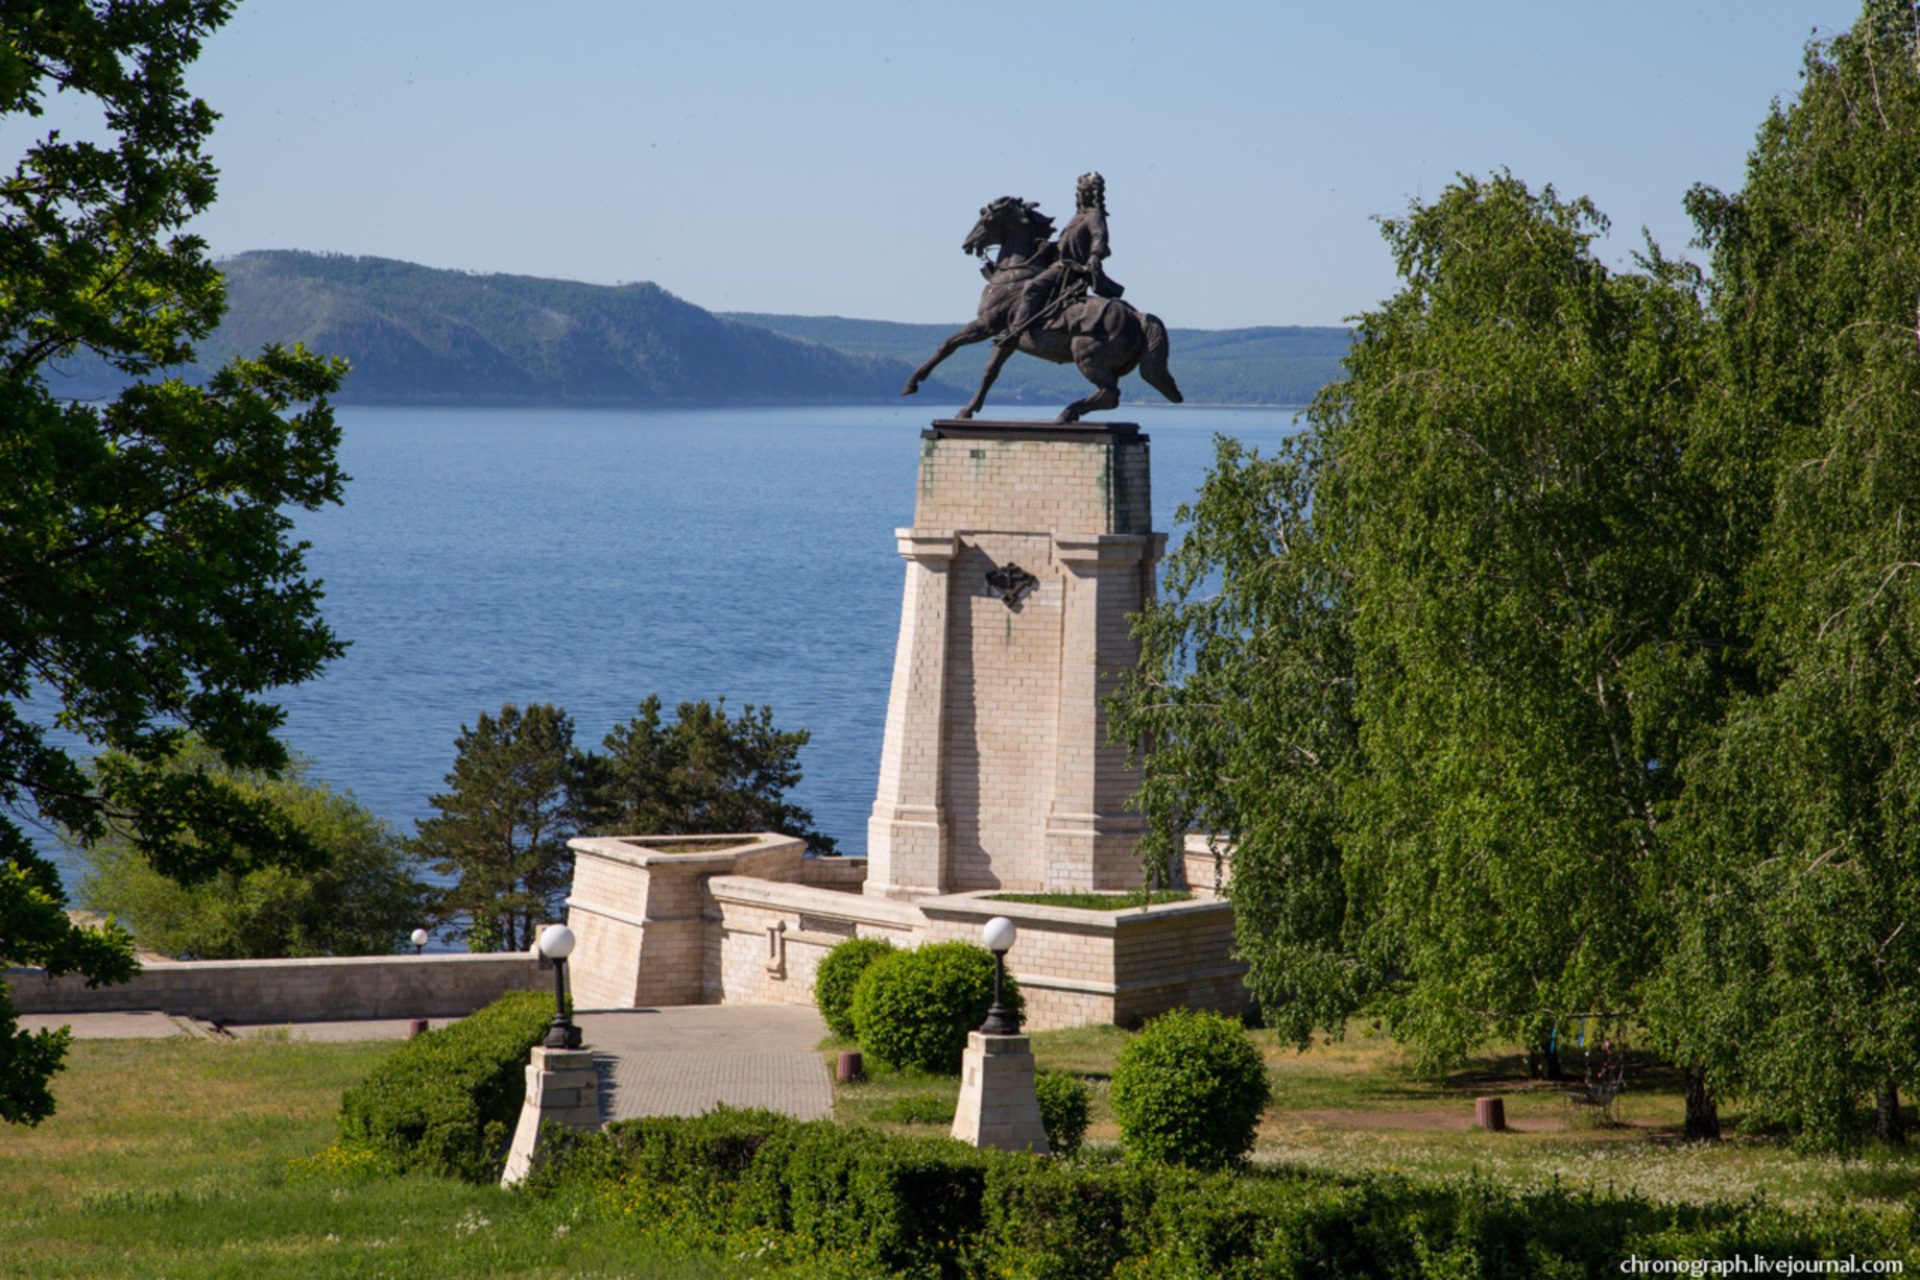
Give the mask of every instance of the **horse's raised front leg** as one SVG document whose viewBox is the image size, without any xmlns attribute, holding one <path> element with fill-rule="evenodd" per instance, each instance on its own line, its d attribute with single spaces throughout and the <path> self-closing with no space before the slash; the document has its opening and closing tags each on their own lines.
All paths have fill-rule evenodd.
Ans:
<svg viewBox="0 0 1920 1280">
<path fill-rule="evenodd" d="M 977 318 L 947 338 L 930 359 L 914 371 L 902 390 L 901 395 L 916 394 L 922 382 L 928 378 L 936 367 L 961 347 L 978 343 L 992 337 L 993 330 Z"/>
<path fill-rule="evenodd" d="M 989 390 L 994 383 L 1003 367 L 1017 349 L 1012 345 L 996 345 L 985 369 L 979 388 L 966 406 L 955 414 L 956 419 L 970 419 L 982 406 Z"/>
</svg>

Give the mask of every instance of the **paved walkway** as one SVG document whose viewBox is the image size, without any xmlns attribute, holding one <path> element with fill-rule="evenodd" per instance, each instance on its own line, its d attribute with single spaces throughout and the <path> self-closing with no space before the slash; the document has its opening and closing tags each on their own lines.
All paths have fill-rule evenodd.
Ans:
<svg viewBox="0 0 1920 1280">
<path fill-rule="evenodd" d="M 582 1013 L 577 1018 L 601 1073 L 603 1117 L 608 1121 L 639 1116 L 700 1114 L 720 1103 L 741 1107 L 760 1107 L 807 1119 L 831 1118 L 833 1107 L 831 1071 L 815 1046 L 828 1033 L 816 1010 L 804 1005 L 725 1005 Z"/>
<path fill-rule="evenodd" d="M 580 1013 L 577 1018 L 601 1076 L 602 1119 L 609 1121 L 639 1116 L 700 1114 L 720 1103 L 741 1107 L 760 1107 L 811 1120 L 832 1116 L 832 1084 L 829 1066 L 814 1046 L 828 1033 L 816 1010 L 804 1005 L 725 1005 Z M 157 1038 L 184 1034 L 243 1039 L 284 1034 L 291 1040 L 399 1039 L 407 1036 L 408 1019 L 225 1027 L 219 1032 L 195 1020 L 152 1011 L 21 1016 L 23 1030 L 71 1024 L 75 1038 Z M 433 1019 L 436 1029 L 449 1020 Z"/>
</svg>

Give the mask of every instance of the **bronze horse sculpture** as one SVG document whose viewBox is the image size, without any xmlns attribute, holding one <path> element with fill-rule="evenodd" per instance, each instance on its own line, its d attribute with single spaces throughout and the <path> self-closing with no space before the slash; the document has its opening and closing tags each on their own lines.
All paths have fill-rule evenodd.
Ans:
<svg viewBox="0 0 1920 1280">
<path fill-rule="evenodd" d="M 1016 349 L 1057 364 L 1073 363 L 1096 390 L 1062 410 L 1057 422 L 1076 423 L 1085 413 L 1111 409 L 1120 404 L 1119 378 L 1137 369 L 1146 382 L 1175 404 L 1184 399 L 1167 366 L 1169 343 L 1164 323 L 1122 301 L 1079 293 L 1066 296 L 1046 321 L 1021 333 Z M 928 361 L 915 370 L 901 393 L 910 396 L 941 362 L 961 347 L 985 341 L 1008 329 L 1025 283 L 1053 262 L 1058 250 L 1050 238 L 1054 220 L 1038 211 L 1037 204 L 1004 196 L 987 205 L 961 248 L 983 260 L 982 273 L 988 279 L 974 320 L 947 338 Z M 1016 346 L 996 345 L 977 392 L 955 418 L 972 419 Z M 1000 251 L 992 261 L 985 261 L 988 249 L 997 245 Z"/>
</svg>

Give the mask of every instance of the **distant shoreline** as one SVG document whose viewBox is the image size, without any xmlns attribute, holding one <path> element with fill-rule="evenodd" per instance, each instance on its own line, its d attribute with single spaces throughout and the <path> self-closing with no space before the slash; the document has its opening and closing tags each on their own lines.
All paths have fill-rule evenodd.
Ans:
<svg viewBox="0 0 1920 1280">
<path fill-rule="evenodd" d="M 810 399 L 726 400 L 684 399 L 646 401 L 551 399 L 540 398 L 412 397 L 363 396 L 347 394 L 333 396 L 329 402 L 338 407 L 470 408 L 524 408 L 606 410 L 668 410 L 746 408 L 762 409 L 856 407 L 884 407 L 898 402 L 886 399 Z M 1175 404 L 1162 400 L 1124 401 L 1121 406 L 1089 421 L 1110 420 L 1110 415 L 1136 409 L 1171 410 L 1204 410 L 1213 409 L 1305 411 L 1311 404 L 1249 401 L 1245 402 L 1187 402 Z M 983 410 L 1032 410 L 1042 407 L 1033 400 L 1011 402 L 990 400 Z M 939 403 L 923 394 L 912 399 L 925 406 Z M 952 416 L 935 411 L 933 417 Z"/>
<path fill-rule="evenodd" d="M 709 312 L 650 283 L 612 287 L 519 276 L 467 275 L 394 260 L 261 250 L 221 260 L 228 309 L 218 328 L 199 342 L 197 361 L 170 371 L 189 382 L 202 382 L 233 358 L 254 358 L 265 346 L 295 344 L 346 361 L 350 371 L 333 404 L 469 408 L 503 407 L 658 408 L 877 406 L 898 402 L 900 389 L 953 332 L 949 326 L 829 317 Z M 1337 327 L 1282 326 L 1205 330 L 1171 327 L 1171 369 L 1189 406 L 1296 410 L 1341 376 L 1353 333 Z M 1052 415 L 1092 390 L 1075 366 L 1022 358 L 999 370 L 993 403 Z M 955 351 L 920 383 L 919 401 L 942 413 L 966 403 L 984 377 L 992 347 L 977 343 Z M 79 353 L 63 365 L 59 387 L 75 399 L 117 395 L 127 380 L 98 356 Z M 1158 404 L 1139 383 L 1128 383 L 1123 403 Z"/>
</svg>

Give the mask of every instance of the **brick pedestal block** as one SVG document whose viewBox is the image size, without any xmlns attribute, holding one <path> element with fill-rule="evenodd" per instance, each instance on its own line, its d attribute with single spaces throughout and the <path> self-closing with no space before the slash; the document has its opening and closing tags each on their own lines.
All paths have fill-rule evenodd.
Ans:
<svg viewBox="0 0 1920 1280">
<path fill-rule="evenodd" d="M 972 1031 L 963 1059 L 962 1084 L 951 1136 L 976 1146 L 1047 1155 L 1050 1150 L 1037 1103 L 1034 1062 L 1028 1037 L 1021 1035 L 991 1035 Z"/>
<path fill-rule="evenodd" d="M 525 1178 L 537 1153 L 541 1124 L 547 1120 L 590 1132 L 600 1126 L 599 1089 L 593 1054 L 588 1050 L 557 1050 L 535 1046 L 527 1072 L 526 1097 L 502 1179 L 502 1186 L 511 1186 Z"/>
<path fill-rule="evenodd" d="M 876 799 L 869 825 L 867 895 L 909 900 L 973 890 L 1078 891 L 1133 887 L 1141 874 L 1133 853 L 1144 828 L 1127 803 L 1142 781 L 1124 746 L 1108 742 L 1106 701 L 1139 658 L 1129 621 L 1150 599 L 1165 536 L 1151 531 L 1148 440 L 1135 425 L 940 421 L 923 434 L 913 527 L 896 531 L 907 576 Z"/>
</svg>

